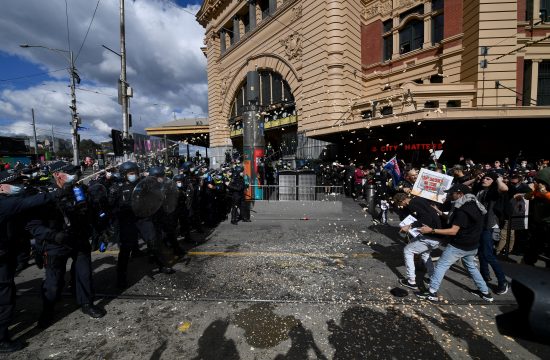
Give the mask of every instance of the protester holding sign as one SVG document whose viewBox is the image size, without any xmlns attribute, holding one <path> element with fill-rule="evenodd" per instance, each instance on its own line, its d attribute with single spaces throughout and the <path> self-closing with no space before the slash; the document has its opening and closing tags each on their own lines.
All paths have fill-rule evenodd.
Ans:
<svg viewBox="0 0 550 360">
<path fill-rule="evenodd" d="M 442 204 L 446 198 L 445 191 L 450 188 L 453 182 L 453 177 L 440 173 L 422 168 L 419 173 L 411 192 L 412 195 L 419 196 Z"/>
</svg>

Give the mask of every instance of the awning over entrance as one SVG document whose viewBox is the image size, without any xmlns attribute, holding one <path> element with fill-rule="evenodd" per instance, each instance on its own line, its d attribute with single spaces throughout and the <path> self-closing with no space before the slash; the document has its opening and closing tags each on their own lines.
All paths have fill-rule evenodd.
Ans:
<svg viewBox="0 0 550 360">
<path fill-rule="evenodd" d="M 160 124 L 146 129 L 147 135 L 162 137 L 166 135 L 167 139 L 175 141 L 182 141 L 191 144 L 202 146 L 208 146 L 209 142 L 209 133 L 208 118 L 192 118 L 190 119 L 178 119 L 165 123 Z"/>
</svg>

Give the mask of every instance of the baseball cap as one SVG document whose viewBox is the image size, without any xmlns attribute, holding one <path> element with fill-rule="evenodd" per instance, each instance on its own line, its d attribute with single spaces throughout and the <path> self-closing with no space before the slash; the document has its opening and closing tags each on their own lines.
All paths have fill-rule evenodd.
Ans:
<svg viewBox="0 0 550 360">
<path fill-rule="evenodd" d="M 79 169 L 78 167 L 68 163 L 61 161 L 59 161 L 49 165 L 49 169 L 50 173 L 59 172 L 67 173 L 68 174 L 72 174 L 76 173 Z"/>
<path fill-rule="evenodd" d="M 447 193 L 451 193 L 460 192 L 464 194 L 472 193 L 469 187 L 463 184 L 457 184 L 459 183 L 452 185 L 449 189 L 444 192 Z"/>
</svg>

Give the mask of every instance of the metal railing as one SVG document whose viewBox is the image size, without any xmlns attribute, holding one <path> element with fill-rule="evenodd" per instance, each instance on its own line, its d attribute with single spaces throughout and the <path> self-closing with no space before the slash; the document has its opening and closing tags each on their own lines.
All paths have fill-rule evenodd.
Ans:
<svg viewBox="0 0 550 360">
<path fill-rule="evenodd" d="M 254 200 L 277 201 L 334 201 L 339 199 L 344 196 L 344 191 L 343 186 L 332 186 L 292 185 L 250 185 L 250 198 Z"/>
</svg>

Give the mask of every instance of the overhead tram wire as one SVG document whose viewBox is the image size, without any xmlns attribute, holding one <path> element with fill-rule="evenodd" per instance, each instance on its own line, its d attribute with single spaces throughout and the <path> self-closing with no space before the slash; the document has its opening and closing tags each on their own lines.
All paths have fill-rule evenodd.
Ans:
<svg viewBox="0 0 550 360">
<path fill-rule="evenodd" d="M 68 43 L 68 47 L 69 53 L 71 50 L 70 37 L 69 22 L 68 9 L 68 5 L 67 0 L 65 0 L 66 19 L 67 39 Z"/>
<path fill-rule="evenodd" d="M 488 64 L 493 63 L 502 58 L 506 56 L 511 55 L 519 51 L 520 50 L 536 44 L 542 42 L 542 41 L 550 39 L 550 35 L 548 35 L 538 40 L 531 42 L 530 42 L 515 49 L 507 53 L 500 55 L 497 57 L 491 60 L 487 61 Z"/>
<path fill-rule="evenodd" d="M 32 77 L 36 77 L 38 76 L 50 74 L 56 72 L 65 71 L 69 68 L 60 68 L 62 69 L 58 69 L 46 72 L 41 73 L 37 73 L 33 74 L 25 75 L 17 77 L 4 79 L 0 79 L 0 82 L 10 82 L 19 80 L 23 80 Z"/>
<path fill-rule="evenodd" d="M 102 0 L 98 0 L 90 22 L 86 32 L 85 36 L 81 45 L 74 60 L 75 64 L 77 60 L 85 43 L 92 24 L 95 18 L 96 13 L 100 2 Z"/>
</svg>

